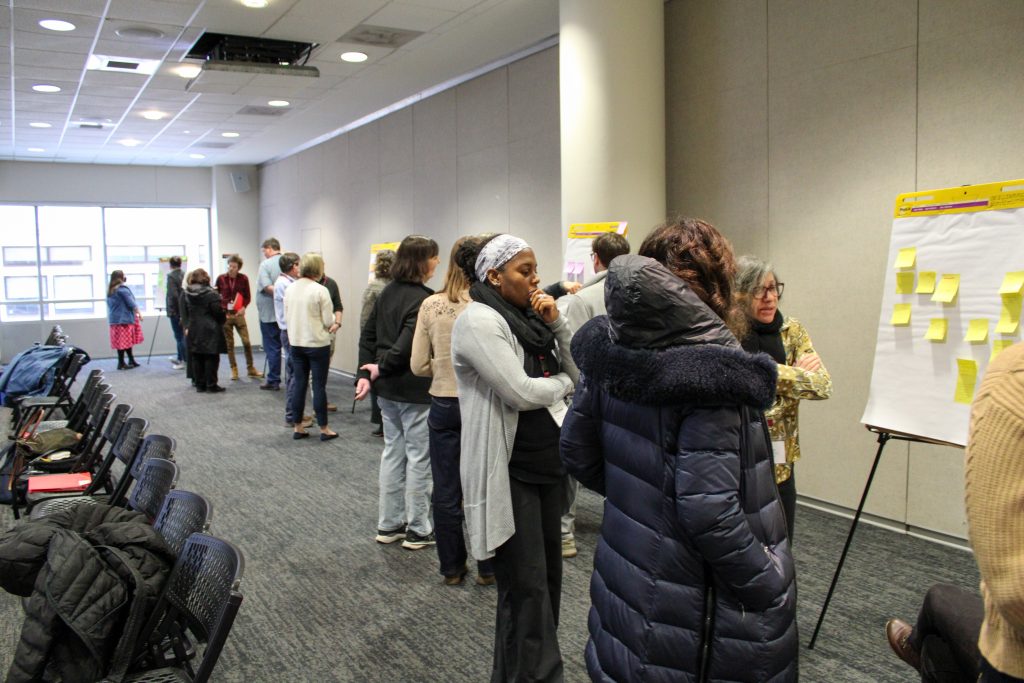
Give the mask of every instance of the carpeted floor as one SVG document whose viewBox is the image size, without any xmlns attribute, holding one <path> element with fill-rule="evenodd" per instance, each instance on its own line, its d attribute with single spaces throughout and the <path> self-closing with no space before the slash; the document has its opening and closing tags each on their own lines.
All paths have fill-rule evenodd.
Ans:
<svg viewBox="0 0 1024 683">
<path fill-rule="evenodd" d="M 179 488 L 197 491 L 212 499 L 214 510 L 211 532 L 235 543 L 245 553 L 244 603 L 213 677 L 215 681 L 478 682 L 489 680 L 496 589 L 475 585 L 471 579 L 459 587 L 443 587 L 433 549 L 414 552 L 373 542 L 377 511 L 377 467 L 383 440 L 370 436 L 369 407 L 362 403 L 350 415 L 352 386 L 345 378 L 331 375 L 328 398 L 340 406 L 329 422 L 343 437 L 323 444 L 315 438 L 295 442 L 283 422 L 283 393 L 258 391 L 258 380 L 228 381 L 226 362 L 220 367 L 226 394 L 195 394 L 181 371 L 173 371 L 165 357 L 133 371 L 116 371 L 114 361 L 98 361 L 85 368 L 102 367 L 120 401 L 134 404 L 134 415 L 150 419 L 150 432 L 172 435 L 178 440 Z M 806 682 L 874 683 L 916 680 L 915 674 L 890 652 L 882 628 L 889 615 L 913 620 L 926 587 L 939 580 L 974 589 L 978 575 L 970 554 L 862 524 L 815 650 L 805 650 L 844 539 L 848 521 L 801 507 L 797 519 L 796 553 L 800 595 L 801 679 Z M 578 557 L 566 561 L 559 638 L 568 682 L 587 681 L 583 660 L 592 554 L 600 524 L 601 500 L 585 491 L 578 502 Z M 18 599 L 0 592 L 0 667 L 7 668 L 23 621 Z M 0 529 L 12 525 L 8 516 Z"/>
</svg>

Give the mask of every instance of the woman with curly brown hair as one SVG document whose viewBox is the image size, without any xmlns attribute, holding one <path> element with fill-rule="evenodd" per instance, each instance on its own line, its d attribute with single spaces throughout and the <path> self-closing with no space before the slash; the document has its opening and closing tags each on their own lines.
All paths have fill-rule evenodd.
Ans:
<svg viewBox="0 0 1024 683">
<path fill-rule="evenodd" d="M 588 321 L 573 338 L 572 351 L 582 377 L 561 433 L 561 455 L 567 469 L 580 483 L 606 497 L 591 586 L 590 638 L 584 655 L 592 681 L 640 681 L 657 671 L 659 681 L 796 681 L 798 639 L 795 620 L 795 577 L 762 411 L 773 402 L 777 366 L 768 355 L 743 352 L 734 333 L 745 322 L 731 295 L 735 267 L 730 244 L 711 224 L 686 217 L 659 226 L 644 241 L 637 256 L 619 256 L 610 266 L 605 288 L 608 315 Z"/>
</svg>

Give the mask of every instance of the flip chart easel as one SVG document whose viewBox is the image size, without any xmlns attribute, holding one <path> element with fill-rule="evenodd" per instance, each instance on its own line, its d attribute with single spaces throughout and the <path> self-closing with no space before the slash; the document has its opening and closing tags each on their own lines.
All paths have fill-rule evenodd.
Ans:
<svg viewBox="0 0 1024 683">
<path fill-rule="evenodd" d="M 966 446 L 970 407 L 976 385 L 990 361 L 1009 345 L 1020 340 L 1021 299 L 1024 294 L 1024 179 L 1003 182 L 902 194 L 896 202 L 869 397 L 861 422 L 878 437 L 878 448 L 809 645 L 813 650 L 844 564 L 886 442 L 893 440 L 943 445 L 960 448 Z"/>
</svg>

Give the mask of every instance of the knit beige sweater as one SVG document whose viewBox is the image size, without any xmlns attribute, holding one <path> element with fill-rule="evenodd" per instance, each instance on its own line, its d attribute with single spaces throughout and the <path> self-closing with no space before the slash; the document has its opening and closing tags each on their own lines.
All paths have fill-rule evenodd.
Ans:
<svg viewBox="0 0 1024 683">
<path fill-rule="evenodd" d="M 1000 672 L 1019 678 L 1024 677 L 1024 344 L 1017 344 L 1002 353 L 990 364 L 978 391 L 972 408 L 965 468 L 966 507 L 970 539 L 981 574 L 981 590 L 985 606 L 985 616 L 979 639 L 979 649 L 986 660 Z"/>
<path fill-rule="evenodd" d="M 470 300 L 467 291 L 462 294 L 459 302 L 452 303 L 445 292 L 440 292 L 425 299 L 420 307 L 413 340 L 410 362 L 410 368 L 413 374 L 423 377 L 433 377 L 429 391 L 432 396 L 443 397 L 457 397 L 457 390 L 455 376 L 451 360 L 451 333 L 455 320 L 468 304 Z"/>
</svg>

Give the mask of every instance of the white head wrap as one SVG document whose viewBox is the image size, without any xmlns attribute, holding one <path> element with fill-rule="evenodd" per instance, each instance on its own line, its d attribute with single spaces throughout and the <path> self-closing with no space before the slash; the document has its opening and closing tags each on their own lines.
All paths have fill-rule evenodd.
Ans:
<svg viewBox="0 0 1024 683">
<path fill-rule="evenodd" d="M 524 250 L 530 248 L 527 242 L 517 237 L 507 234 L 500 234 L 492 239 L 483 247 L 475 263 L 475 271 L 479 281 L 486 282 L 486 274 L 491 269 L 499 269 L 519 253 Z"/>
</svg>

